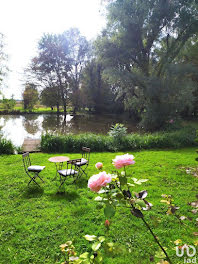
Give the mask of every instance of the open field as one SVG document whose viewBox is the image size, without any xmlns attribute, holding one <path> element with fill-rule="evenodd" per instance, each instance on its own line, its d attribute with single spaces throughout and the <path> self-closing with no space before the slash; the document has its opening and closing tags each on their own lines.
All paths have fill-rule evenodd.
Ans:
<svg viewBox="0 0 198 264">
<path fill-rule="evenodd" d="M 53 110 L 49 107 L 47 107 L 43 105 L 35 105 L 34 109 L 30 110 L 24 110 L 23 105 L 22 103 L 18 103 L 18 101 L 13 110 L 5 110 L 3 107 L 2 103 L 0 103 L 0 113 L 15 113 L 20 114 L 32 112 L 31 113 L 43 114 L 48 113 L 56 113 L 58 108 L 54 107 Z M 61 105 L 60 107 L 60 113 L 64 112 L 63 111 L 63 107 Z M 70 107 L 68 107 L 67 111 L 69 112 L 73 109 Z"/>
<path fill-rule="evenodd" d="M 29 178 L 24 174 L 21 155 L 4 155 L 0 156 L 1 175 L 0 180 L 0 205 L 1 209 L 0 218 L 1 233 L 0 238 L 0 263 L 4 264 L 11 263 L 59 263 L 64 262 L 58 245 L 72 239 L 78 252 L 83 253 L 91 245 L 82 237 L 87 234 L 103 235 L 105 234 L 103 209 L 99 208 L 94 198 L 98 195 L 91 192 L 87 187 L 87 178 L 83 177 L 74 184 L 67 182 L 64 193 L 57 193 L 58 187 L 58 182 L 53 180 L 55 173 L 55 166 L 47 159 L 57 154 L 31 154 L 32 163 L 46 165 L 46 169 L 40 174 L 45 181 L 39 189 L 33 183 L 28 189 L 27 185 Z M 195 148 L 186 148 L 186 149 L 163 151 L 149 151 L 133 152 L 136 161 L 135 165 L 128 167 L 128 172 L 138 179 L 145 178 L 150 180 L 141 186 L 134 187 L 136 191 L 148 190 L 148 201 L 153 204 L 153 209 L 145 213 L 145 217 L 162 243 L 166 247 L 169 254 L 174 263 L 184 263 L 180 258 L 176 257 L 174 241 L 181 238 L 183 244 L 193 245 L 198 238 L 192 234 L 197 230 L 196 221 L 197 216 L 191 212 L 192 208 L 189 204 L 197 199 L 198 178 L 186 173 L 180 167 L 198 166 L 195 160 L 196 155 Z M 119 244 L 123 249 L 112 258 L 106 254 L 104 263 L 122 264 L 137 263 L 149 263 L 158 250 L 158 246 L 154 242 L 150 234 L 145 228 L 141 220 L 132 216 L 129 209 L 120 207 L 112 221 L 108 239 Z M 97 161 L 103 162 L 107 173 L 113 169 L 111 162 L 115 155 L 122 153 L 92 153 L 87 177 L 97 173 L 94 166 Z M 162 193 L 172 195 L 176 205 L 180 207 L 177 214 L 188 218 L 181 222 L 173 215 L 166 215 L 167 205 L 160 202 Z M 77 154 L 64 153 L 72 159 L 80 156 Z M 154 263 L 160 261 L 155 258 Z"/>
</svg>

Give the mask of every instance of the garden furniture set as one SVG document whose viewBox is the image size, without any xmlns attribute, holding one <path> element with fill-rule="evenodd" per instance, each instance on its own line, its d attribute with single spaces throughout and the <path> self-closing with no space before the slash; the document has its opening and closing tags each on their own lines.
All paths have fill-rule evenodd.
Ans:
<svg viewBox="0 0 198 264">
<path fill-rule="evenodd" d="M 48 159 L 49 161 L 54 163 L 56 168 L 56 174 L 55 179 L 57 179 L 57 174 L 59 174 L 60 178 L 60 184 L 59 188 L 63 185 L 68 177 L 73 177 L 75 182 L 82 174 L 83 174 L 87 176 L 86 171 L 87 168 L 89 164 L 90 154 L 90 148 L 84 147 L 82 149 L 82 157 L 78 159 L 76 159 L 70 160 L 70 158 L 66 156 L 60 156 L 52 157 Z M 44 182 L 42 178 L 38 175 L 45 169 L 45 166 L 33 165 L 31 163 L 30 157 L 28 152 L 23 154 L 22 155 L 23 163 L 26 174 L 30 177 L 30 181 L 28 182 L 28 186 L 33 180 L 33 182 L 39 186 L 39 185 L 36 181 L 37 177 L 38 178 L 43 182 Z M 66 167 L 67 168 L 63 169 L 63 163 L 66 162 Z"/>
</svg>

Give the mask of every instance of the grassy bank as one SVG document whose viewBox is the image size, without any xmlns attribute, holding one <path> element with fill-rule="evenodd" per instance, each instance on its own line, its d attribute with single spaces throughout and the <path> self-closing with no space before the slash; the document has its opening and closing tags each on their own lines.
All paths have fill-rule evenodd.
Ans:
<svg viewBox="0 0 198 264">
<path fill-rule="evenodd" d="M 28 177 L 24 174 L 21 155 L 0 156 L 1 175 L 0 180 L 0 205 L 1 209 L 0 218 L 1 233 L 0 238 L 0 263 L 5 264 L 9 263 L 18 264 L 33 263 L 40 264 L 47 263 L 51 264 L 63 262 L 59 246 L 69 240 L 73 240 L 77 251 L 81 253 L 90 248 L 89 242 L 84 240 L 83 236 L 87 234 L 105 235 L 103 209 L 99 208 L 94 200 L 97 195 L 89 191 L 87 187 L 88 178 L 82 177 L 75 185 L 68 181 L 65 187 L 65 193 L 57 194 L 58 182 L 53 181 L 55 174 L 55 166 L 47 159 L 58 154 L 31 154 L 32 163 L 46 165 L 46 169 L 41 174 L 45 182 L 40 189 L 33 185 L 27 188 Z M 141 186 L 136 185 L 136 191 L 146 189 L 148 193 L 148 201 L 153 204 L 153 209 L 145 213 L 145 219 L 150 223 L 153 230 L 167 250 L 174 263 L 183 263 L 183 258 L 178 258 L 175 253 L 174 240 L 181 239 L 183 244 L 193 245 L 197 239 L 193 234 L 196 230 L 196 215 L 191 212 L 193 208 L 189 204 L 197 199 L 197 178 L 184 172 L 181 167 L 197 166 L 195 148 L 187 148 L 178 150 L 162 151 L 152 151 L 130 152 L 135 156 L 136 164 L 128 168 L 128 173 L 139 179 L 150 179 Z M 112 258 L 105 254 L 105 264 L 124 264 L 128 263 L 139 264 L 148 264 L 153 257 L 156 264 L 159 260 L 154 257 L 158 248 L 140 219 L 133 217 L 128 208 L 119 208 L 112 221 L 109 236 L 113 242 L 117 243 L 124 248 Z M 122 153 L 91 153 L 90 165 L 88 171 L 88 177 L 96 173 L 95 163 L 99 161 L 104 163 L 106 172 L 113 169 L 111 164 L 114 156 Z M 173 215 L 166 215 L 167 205 L 160 202 L 163 193 L 173 195 L 175 205 L 180 207 L 178 214 L 188 218 L 181 222 Z M 72 159 L 79 157 L 79 154 L 63 153 Z"/>
<path fill-rule="evenodd" d="M 128 151 L 141 149 L 164 148 L 178 148 L 198 145 L 195 143 L 196 133 L 196 129 L 192 127 L 188 128 L 187 127 L 182 129 L 171 132 L 162 132 L 150 134 L 129 134 L 119 140 L 114 139 L 113 137 L 102 135 L 91 134 L 71 135 L 57 136 L 49 134 L 42 136 L 41 147 L 42 151 L 47 152 L 80 152 L 82 146 L 86 146 L 90 147 L 94 151 L 102 152 L 105 151 Z"/>
<path fill-rule="evenodd" d="M 30 110 L 25 110 L 22 104 L 21 103 L 17 103 L 13 110 L 8 110 L 4 109 L 2 104 L 0 102 L 0 114 L 26 114 L 30 113 L 39 114 L 57 114 L 57 108 L 55 107 L 54 106 L 53 110 L 49 107 L 47 107 L 43 105 L 35 105 L 34 109 Z M 69 114 L 72 110 L 72 108 L 70 107 L 69 108 L 68 106 L 67 111 Z M 63 107 L 60 107 L 60 114 L 63 114 Z"/>
<path fill-rule="evenodd" d="M 16 108 L 12 110 L 6 110 L 0 109 L 0 114 L 4 114 L 5 115 L 10 114 L 14 115 L 27 114 L 57 114 L 57 113 L 56 109 L 52 110 L 50 109 L 52 108 L 38 108 L 30 110 L 25 110 L 21 108 L 18 109 Z M 63 110 L 61 108 L 59 114 L 64 114 Z M 68 109 L 68 113 L 70 112 Z"/>
</svg>

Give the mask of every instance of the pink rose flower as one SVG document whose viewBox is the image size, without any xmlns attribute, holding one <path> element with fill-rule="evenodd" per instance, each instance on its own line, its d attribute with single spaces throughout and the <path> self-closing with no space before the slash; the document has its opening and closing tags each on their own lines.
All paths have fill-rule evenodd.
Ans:
<svg viewBox="0 0 198 264">
<path fill-rule="evenodd" d="M 170 120 L 169 121 L 170 124 L 174 123 L 174 120 L 172 119 Z"/>
<path fill-rule="evenodd" d="M 98 192 L 101 188 L 106 186 L 108 182 L 109 183 L 110 183 L 112 179 L 110 174 L 108 174 L 104 171 L 96 175 L 94 175 L 89 179 L 88 184 L 88 188 L 92 189 L 91 190 L 91 191 Z"/>
<path fill-rule="evenodd" d="M 100 170 L 103 166 L 103 163 L 99 162 L 98 161 L 95 165 L 96 168 Z"/>
<path fill-rule="evenodd" d="M 117 157 L 113 160 L 113 164 L 117 170 L 118 169 L 119 169 L 123 167 L 131 165 L 135 163 L 134 158 L 134 156 L 133 155 L 125 154 L 124 155 L 116 156 Z"/>
</svg>

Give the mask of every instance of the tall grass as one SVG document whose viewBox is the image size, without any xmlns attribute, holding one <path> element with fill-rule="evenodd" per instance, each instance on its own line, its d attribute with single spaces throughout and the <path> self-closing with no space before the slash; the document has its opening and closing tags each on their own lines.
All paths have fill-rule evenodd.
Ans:
<svg viewBox="0 0 198 264">
<path fill-rule="evenodd" d="M 196 130 L 193 128 L 185 128 L 172 132 L 162 132 L 151 134 L 143 134 L 145 135 L 137 134 L 129 134 L 119 140 L 110 136 L 91 134 L 92 133 L 87 134 L 73 135 L 74 134 L 62 135 L 58 136 L 47 134 L 42 136 L 41 145 L 41 150 L 45 152 L 67 152 L 72 153 L 79 152 L 83 146 L 91 147 L 92 151 L 98 152 L 109 151 L 126 151 L 142 149 L 163 148 L 178 148 L 190 146 L 194 146 L 198 145 L 195 141 L 196 135 Z"/>
</svg>

